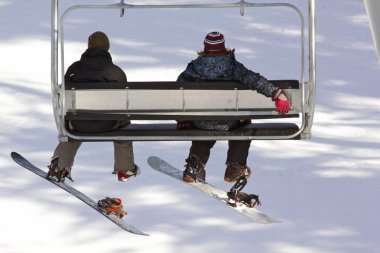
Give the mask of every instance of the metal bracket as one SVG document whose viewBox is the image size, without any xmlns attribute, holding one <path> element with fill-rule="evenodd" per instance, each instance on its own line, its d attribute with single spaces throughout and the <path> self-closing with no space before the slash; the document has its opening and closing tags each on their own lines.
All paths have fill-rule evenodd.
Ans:
<svg viewBox="0 0 380 253">
<path fill-rule="evenodd" d="M 68 142 L 68 136 L 65 136 L 61 135 L 58 137 L 59 141 L 60 142 Z"/>
</svg>

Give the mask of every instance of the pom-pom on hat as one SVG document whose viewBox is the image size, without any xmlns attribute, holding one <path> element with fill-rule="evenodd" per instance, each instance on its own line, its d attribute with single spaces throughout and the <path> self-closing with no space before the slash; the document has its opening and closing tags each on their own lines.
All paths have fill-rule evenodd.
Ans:
<svg viewBox="0 0 380 253">
<path fill-rule="evenodd" d="M 208 33 L 204 41 L 204 53 L 209 54 L 218 53 L 222 53 L 226 52 L 224 36 L 220 33 L 215 31 L 213 32 Z"/>
<path fill-rule="evenodd" d="M 106 34 L 102 32 L 98 31 L 90 35 L 88 39 L 88 48 L 96 48 L 103 49 L 107 51 L 108 51 L 110 47 L 110 43 L 108 38 Z"/>
</svg>

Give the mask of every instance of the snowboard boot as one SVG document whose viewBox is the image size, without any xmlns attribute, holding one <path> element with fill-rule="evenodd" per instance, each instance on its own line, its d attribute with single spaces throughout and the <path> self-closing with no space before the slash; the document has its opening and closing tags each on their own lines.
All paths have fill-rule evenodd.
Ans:
<svg viewBox="0 0 380 253">
<path fill-rule="evenodd" d="M 249 178 L 249 177 L 251 174 L 251 169 L 246 165 L 240 165 L 239 163 L 235 162 L 226 162 L 227 167 L 225 173 L 224 180 L 227 182 L 233 183 L 238 181 L 241 177 Z"/>
<path fill-rule="evenodd" d="M 206 166 L 200 160 L 200 159 L 197 155 L 193 154 L 191 154 L 186 160 L 185 171 L 184 169 L 183 176 L 183 180 L 187 182 L 190 182 L 205 181 L 205 179 L 206 173 L 204 167 Z"/>
<path fill-rule="evenodd" d="M 120 218 L 121 218 L 128 213 L 123 210 L 123 207 L 121 199 L 117 198 L 113 198 L 105 197 L 107 198 L 98 201 L 98 205 L 99 209 L 108 215 L 113 214 L 119 217 Z"/>
<path fill-rule="evenodd" d="M 48 173 L 47 178 L 55 181 L 59 183 L 60 182 L 64 182 L 65 180 L 65 178 L 67 178 L 73 182 L 73 180 L 70 173 L 67 169 L 63 168 L 62 169 L 58 167 L 58 162 L 59 158 L 58 156 L 51 158 L 51 162 L 49 166 L 48 167 Z"/>
<path fill-rule="evenodd" d="M 133 171 L 120 171 L 122 170 L 117 171 L 117 173 L 118 181 L 125 182 L 132 177 L 135 177 L 140 174 L 140 169 L 136 164 Z"/>
</svg>

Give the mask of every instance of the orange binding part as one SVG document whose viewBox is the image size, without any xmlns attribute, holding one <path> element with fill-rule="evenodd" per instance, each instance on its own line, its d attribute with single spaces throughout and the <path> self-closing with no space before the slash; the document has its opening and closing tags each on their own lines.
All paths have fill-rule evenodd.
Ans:
<svg viewBox="0 0 380 253">
<path fill-rule="evenodd" d="M 98 201 L 98 207 L 104 212 L 108 215 L 113 214 L 121 218 L 128 213 L 123 210 L 122 200 L 118 198 L 113 198 L 105 197 L 107 198 Z"/>
</svg>

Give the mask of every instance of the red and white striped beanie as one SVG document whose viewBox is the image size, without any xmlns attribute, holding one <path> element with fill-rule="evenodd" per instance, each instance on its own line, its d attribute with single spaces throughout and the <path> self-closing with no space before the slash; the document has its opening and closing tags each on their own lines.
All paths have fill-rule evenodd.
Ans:
<svg viewBox="0 0 380 253">
<path fill-rule="evenodd" d="M 204 41 L 204 53 L 212 54 L 213 53 L 222 53 L 226 52 L 224 36 L 220 33 L 215 31 L 213 32 L 208 33 Z"/>
</svg>

